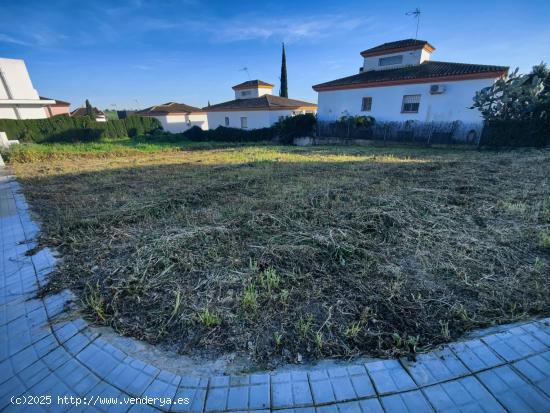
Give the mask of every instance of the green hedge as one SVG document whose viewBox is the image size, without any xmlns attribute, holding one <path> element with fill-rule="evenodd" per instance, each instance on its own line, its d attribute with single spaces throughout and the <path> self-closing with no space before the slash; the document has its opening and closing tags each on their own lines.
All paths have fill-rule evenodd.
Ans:
<svg viewBox="0 0 550 413">
<path fill-rule="evenodd" d="M 236 128 L 231 128 L 220 126 L 213 130 L 203 130 L 195 126 L 182 134 L 187 138 L 194 141 L 242 142 L 270 141 L 276 138 L 282 143 L 291 143 L 295 137 L 313 136 L 315 131 L 316 119 L 314 115 L 308 114 L 304 114 L 285 118 L 268 128 L 253 129 L 249 130 Z"/>
<path fill-rule="evenodd" d="M 479 145 L 485 147 L 499 148 L 506 147 L 545 147 L 550 145 L 550 123 L 540 120 L 527 121 L 505 120 L 496 120 L 486 122 L 481 137 Z"/>
<path fill-rule="evenodd" d="M 295 138 L 311 136 L 315 136 L 315 131 L 317 119 L 313 114 L 303 114 L 294 116 L 286 117 L 274 125 L 273 124 L 274 133 L 279 139 L 280 142 L 286 144 L 291 144 Z"/>
<path fill-rule="evenodd" d="M 195 126 L 184 132 L 183 136 L 193 141 L 203 142 L 207 141 L 228 142 L 246 142 L 265 141 L 272 140 L 274 136 L 274 131 L 273 127 L 269 128 L 246 130 L 235 128 L 230 128 L 219 126 L 218 128 L 211 130 L 202 130 L 199 126 Z"/>
<path fill-rule="evenodd" d="M 97 122 L 85 116 L 81 117 L 71 117 L 63 115 L 45 119 L 18 120 L 0 119 L 0 131 L 6 132 L 9 139 L 17 139 L 23 142 L 45 143 L 54 142 L 85 142 L 101 140 L 105 138 L 112 139 L 142 135 L 152 133 L 163 128 L 156 118 L 133 116 L 123 120 L 110 120 L 106 122 Z"/>
</svg>

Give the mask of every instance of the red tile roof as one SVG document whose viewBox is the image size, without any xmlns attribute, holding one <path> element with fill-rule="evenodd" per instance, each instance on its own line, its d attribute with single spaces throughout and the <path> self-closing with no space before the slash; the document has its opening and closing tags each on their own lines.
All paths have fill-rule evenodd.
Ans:
<svg viewBox="0 0 550 413">
<path fill-rule="evenodd" d="M 154 106 L 135 112 L 136 115 L 149 116 L 163 116 L 179 114 L 188 114 L 198 112 L 203 112 L 203 110 L 199 108 L 191 106 L 181 103 L 172 102 L 168 102 L 163 104 Z"/>
<path fill-rule="evenodd" d="M 315 85 L 312 87 L 316 91 L 384 86 L 388 86 L 394 84 L 435 82 L 440 81 L 485 78 L 497 78 L 503 75 L 508 71 L 508 67 L 502 66 L 485 65 L 432 61 L 426 61 L 418 65 L 408 66 L 394 69 L 382 70 L 373 70 L 367 71 L 354 75 Z"/>
<path fill-rule="evenodd" d="M 232 87 L 234 90 L 245 89 L 262 87 L 273 88 L 274 85 L 260 80 L 251 80 L 239 84 Z"/>
<path fill-rule="evenodd" d="M 87 115 L 85 107 L 81 107 L 71 112 L 71 116 L 85 116 Z M 95 116 L 105 116 L 105 113 L 99 110 L 95 107 L 93 107 L 93 112 Z"/>
<path fill-rule="evenodd" d="M 436 49 L 428 42 L 424 40 L 408 39 L 401 40 L 392 42 L 388 42 L 360 52 L 363 57 L 374 56 L 393 53 L 401 51 L 421 49 L 426 47 L 430 52 Z"/>
<path fill-rule="evenodd" d="M 317 105 L 313 103 L 266 94 L 256 98 L 238 99 L 213 105 L 203 108 L 205 111 L 209 112 L 235 110 L 240 110 L 244 111 L 251 110 L 289 110 L 301 107 L 317 107 Z"/>
</svg>

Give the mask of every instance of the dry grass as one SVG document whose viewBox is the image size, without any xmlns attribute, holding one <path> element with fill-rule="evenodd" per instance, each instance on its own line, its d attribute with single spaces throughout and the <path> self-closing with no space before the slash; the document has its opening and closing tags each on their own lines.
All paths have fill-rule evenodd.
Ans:
<svg viewBox="0 0 550 413">
<path fill-rule="evenodd" d="M 62 159 L 13 165 L 31 203 L 45 225 L 41 243 L 56 247 L 65 257 L 49 288 L 69 287 L 79 294 L 93 321 L 114 326 L 120 332 L 150 341 L 174 344 L 183 352 L 243 352 L 268 365 L 304 358 L 349 357 L 361 354 L 389 356 L 417 351 L 455 338 L 473 328 L 550 313 L 549 231 L 550 227 L 550 153 L 546 151 L 508 152 L 502 153 L 408 149 L 243 147 L 213 150 L 180 151 L 102 158 Z"/>
</svg>

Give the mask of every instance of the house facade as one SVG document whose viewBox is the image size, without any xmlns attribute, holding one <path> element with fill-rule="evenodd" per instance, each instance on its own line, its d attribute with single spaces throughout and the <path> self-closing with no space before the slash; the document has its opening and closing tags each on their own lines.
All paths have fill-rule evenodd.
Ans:
<svg viewBox="0 0 550 413">
<path fill-rule="evenodd" d="M 164 104 L 153 106 L 140 111 L 135 112 L 136 115 L 143 116 L 150 116 L 159 120 L 164 130 L 173 133 L 181 133 L 195 126 L 197 126 L 204 130 L 208 130 L 208 121 L 206 112 L 199 108 L 181 103 L 169 102 Z"/>
<path fill-rule="evenodd" d="M 315 85 L 313 89 L 318 92 L 318 119 L 332 122 L 344 116 L 372 116 L 378 121 L 460 122 L 472 125 L 482 125 L 482 118 L 480 112 L 471 108 L 476 91 L 491 85 L 498 79 L 507 74 L 508 67 L 487 65 L 432 61 L 431 56 L 435 48 L 426 41 L 409 39 L 379 45 L 361 52 L 363 64 L 358 74 Z"/>
<path fill-rule="evenodd" d="M 209 128 L 214 129 L 220 126 L 245 129 L 256 129 L 270 127 L 284 117 L 307 113 L 317 113 L 317 104 L 272 95 L 273 85 L 260 80 L 252 80 L 233 86 L 235 96 L 234 100 L 213 105 L 203 108 L 207 114 Z"/>
<path fill-rule="evenodd" d="M 52 100 L 56 103 L 46 105 L 44 108 L 45 113 L 47 118 L 60 115 L 70 115 L 70 103 L 68 102 L 56 99 L 52 99 L 40 96 L 40 99 L 45 100 Z"/>
<path fill-rule="evenodd" d="M 0 58 L 0 119 L 38 119 L 48 117 L 44 108 L 48 105 L 55 104 L 55 100 L 41 99 L 38 93 L 33 86 L 24 61 L 19 59 L 14 59 Z"/>
</svg>

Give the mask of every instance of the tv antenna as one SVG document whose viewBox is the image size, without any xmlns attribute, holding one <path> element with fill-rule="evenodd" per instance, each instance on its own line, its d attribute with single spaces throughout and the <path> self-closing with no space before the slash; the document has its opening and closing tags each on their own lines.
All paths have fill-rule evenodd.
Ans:
<svg viewBox="0 0 550 413">
<path fill-rule="evenodd" d="M 421 11 L 418 7 L 413 10 L 406 13 L 407 16 L 413 16 L 417 21 L 415 37 L 415 40 L 417 40 L 418 36 L 419 25 L 420 19 Z"/>
<path fill-rule="evenodd" d="M 249 80 L 250 80 L 250 75 L 247 67 L 242 67 L 244 68 L 240 69 L 240 71 L 246 72 L 247 75 Z"/>
</svg>

